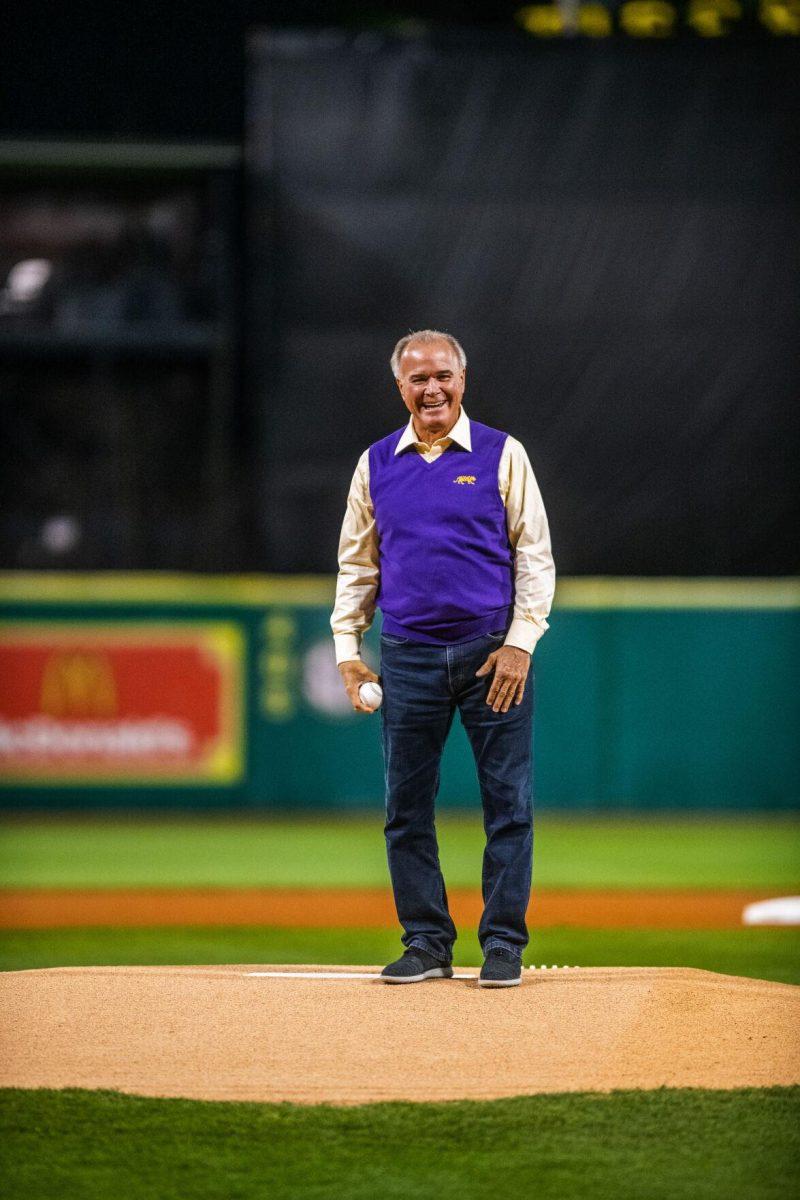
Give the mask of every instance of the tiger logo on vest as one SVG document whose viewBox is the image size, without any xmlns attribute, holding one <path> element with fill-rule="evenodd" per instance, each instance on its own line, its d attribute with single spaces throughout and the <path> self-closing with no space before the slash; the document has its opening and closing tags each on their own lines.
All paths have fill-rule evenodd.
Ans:
<svg viewBox="0 0 800 1200">
<path fill-rule="evenodd" d="M 472 475 L 460 475 L 453 480 L 454 483 L 462 485 L 474 485 L 476 482 L 476 476 Z"/>
</svg>

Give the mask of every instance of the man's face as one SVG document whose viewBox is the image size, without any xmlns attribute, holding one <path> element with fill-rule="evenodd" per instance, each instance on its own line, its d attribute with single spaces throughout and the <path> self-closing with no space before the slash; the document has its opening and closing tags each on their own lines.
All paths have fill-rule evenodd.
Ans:
<svg viewBox="0 0 800 1200">
<path fill-rule="evenodd" d="M 429 444 L 446 434 L 455 424 L 460 414 L 465 385 L 465 371 L 460 365 L 455 351 L 448 342 L 443 340 L 429 343 L 410 343 L 403 352 L 399 364 L 398 385 L 406 407 L 412 415 L 415 429 L 419 438 Z"/>
</svg>

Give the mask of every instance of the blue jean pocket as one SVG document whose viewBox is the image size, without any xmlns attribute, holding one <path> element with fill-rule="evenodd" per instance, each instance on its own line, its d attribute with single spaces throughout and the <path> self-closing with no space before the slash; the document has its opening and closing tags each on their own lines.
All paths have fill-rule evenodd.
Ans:
<svg viewBox="0 0 800 1200">
<path fill-rule="evenodd" d="M 397 637 L 381 634 L 381 641 L 391 646 L 399 646 L 407 644 L 410 640 L 408 637 Z"/>
</svg>

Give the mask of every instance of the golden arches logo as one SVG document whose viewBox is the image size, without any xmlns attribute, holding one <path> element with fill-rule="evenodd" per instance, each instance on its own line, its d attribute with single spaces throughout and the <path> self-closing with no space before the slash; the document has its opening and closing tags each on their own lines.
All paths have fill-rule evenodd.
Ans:
<svg viewBox="0 0 800 1200">
<path fill-rule="evenodd" d="M 59 651 L 51 655 L 44 667 L 41 694 L 41 708 L 43 713 L 55 717 L 105 717 L 115 715 L 117 708 L 116 685 L 111 664 L 106 655 L 86 652 Z"/>
</svg>

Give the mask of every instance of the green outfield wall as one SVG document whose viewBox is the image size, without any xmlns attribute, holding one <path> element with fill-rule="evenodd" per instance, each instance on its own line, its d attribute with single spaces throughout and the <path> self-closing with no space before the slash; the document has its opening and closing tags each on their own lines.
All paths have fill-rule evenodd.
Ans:
<svg viewBox="0 0 800 1200">
<path fill-rule="evenodd" d="M 352 714 L 336 670 L 328 622 L 335 582 L 331 577 L 214 577 L 154 574 L 10 574 L 0 575 L 0 804 L 7 809 L 321 809 L 381 807 L 383 782 L 378 717 Z M 542 807 L 580 810 L 627 809 L 789 809 L 798 806 L 800 703 L 797 680 L 800 651 L 800 579 L 580 579 L 560 579 L 549 629 L 534 654 L 536 799 Z M 471 753 L 457 721 L 444 757 L 440 803 L 450 807 L 476 807 L 478 796 Z M 378 622 L 366 638 L 365 656 L 378 668 Z"/>
</svg>

